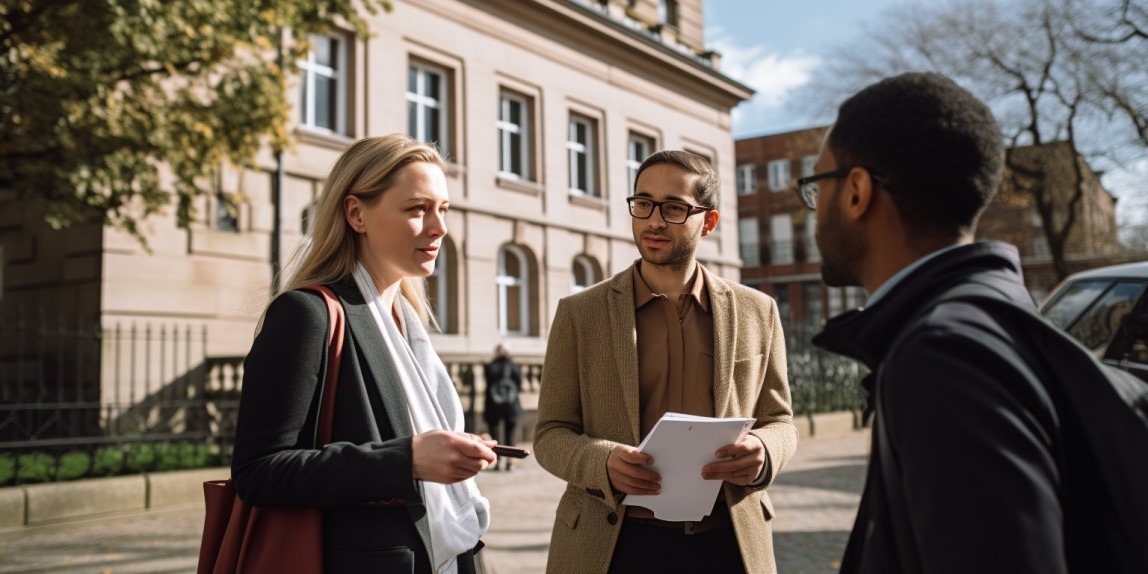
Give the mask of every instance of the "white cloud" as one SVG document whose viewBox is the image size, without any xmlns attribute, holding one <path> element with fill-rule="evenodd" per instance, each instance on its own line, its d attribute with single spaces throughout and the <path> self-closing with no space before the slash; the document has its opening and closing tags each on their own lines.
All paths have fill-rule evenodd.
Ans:
<svg viewBox="0 0 1148 574">
<path fill-rule="evenodd" d="M 741 135 L 766 131 L 775 131 L 780 127 L 793 127 L 794 118 L 781 115 L 787 99 L 793 90 L 811 82 L 813 70 L 822 62 L 819 56 L 797 52 L 785 54 L 761 45 L 742 45 L 716 27 L 705 31 L 712 47 L 722 54 L 721 72 L 753 88 L 757 92 L 750 100 L 739 105 L 733 112 L 734 134 Z"/>
<path fill-rule="evenodd" d="M 1102 181 L 1106 188 L 1119 198 L 1116 205 L 1117 219 L 1120 225 L 1125 226 L 1148 225 L 1148 157 L 1144 157 L 1123 168 L 1112 170 L 1103 176 Z"/>
</svg>

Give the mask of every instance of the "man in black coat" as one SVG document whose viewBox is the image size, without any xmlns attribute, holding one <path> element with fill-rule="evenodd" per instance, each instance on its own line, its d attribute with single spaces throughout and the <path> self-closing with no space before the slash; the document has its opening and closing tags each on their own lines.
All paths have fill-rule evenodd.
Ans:
<svg viewBox="0 0 1148 574">
<path fill-rule="evenodd" d="M 1073 542 L 1072 531 L 1089 527 L 1064 501 L 1068 462 L 1087 469 L 1087 462 L 1063 460 L 1060 441 L 1062 423 L 1041 380 L 1047 377 L 1047 359 L 1024 342 L 1024 330 L 984 303 L 937 300 L 947 290 L 969 281 L 991 285 L 1017 304 L 1032 307 L 1015 247 L 1000 242 L 973 243 L 976 222 L 1000 183 L 1004 152 L 999 129 L 988 107 L 943 75 L 913 73 L 890 78 L 869 86 L 846 101 L 824 143 L 813 176 L 799 179 L 798 191 L 809 209 L 815 209 L 823 279 L 830 286 L 862 285 L 871 295 L 864 307 L 833 318 L 813 340 L 816 345 L 864 362 L 873 372 L 863 383 L 875 413 L 872 454 L 861 504 L 840 571 L 844 573 L 952 572 L 969 573 L 1059 573 L 1082 570 L 1073 558 L 1104 559 Z"/>
<path fill-rule="evenodd" d="M 521 404 L 518 396 L 521 391 L 522 379 L 521 368 L 510 360 L 508 348 L 503 344 L 498 344 L 494 351 L 494 358 L 484 366 L 485 387 L 483 416 L 489 432 L 501 445 L 513 446 L 517 421 L 522 412 Z M 500 457 L 496 463 L 495 470 L 502 469 L 509 471 L 511 463 L 509 457 Z"/>
</svg>

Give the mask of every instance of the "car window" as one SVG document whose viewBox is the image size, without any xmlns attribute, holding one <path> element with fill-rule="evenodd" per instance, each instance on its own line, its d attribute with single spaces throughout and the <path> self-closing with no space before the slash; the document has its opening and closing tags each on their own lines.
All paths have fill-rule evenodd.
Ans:
<svg viewBox="0 0 1148 574">
<path fill-rule="evenodd" d="M 1041 313 L 1050 321 L 1061 329 L 1067 329 L 1094 301 L 1100 297 L 1111 284 L 1112 280 L 1089 280 L 1072 283 L 1061 289 L 1054 299 L 1041 309 Z"/>
<path fill-rule="evenodd" d="M 1102 352 L 1120 325 L 1121 319 L 1132 309 L 1145 287 L 1144 282 L 1120 281 L 1105 292 L 1069 327 L 1068 332 L 1089 349 Z"/>
</svg>

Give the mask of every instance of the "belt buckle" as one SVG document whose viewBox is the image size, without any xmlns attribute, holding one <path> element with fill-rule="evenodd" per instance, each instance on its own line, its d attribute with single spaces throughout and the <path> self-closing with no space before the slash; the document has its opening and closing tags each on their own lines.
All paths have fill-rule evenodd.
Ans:
<svg viewBox="0 0 1148 574">
<path fill-rule="evenodd" d="M 691 535 L 695 534 L 694 529 L 696 523 L 692 521 L 683 521 L 684 533 L 686 535 Z"/>
</svg>

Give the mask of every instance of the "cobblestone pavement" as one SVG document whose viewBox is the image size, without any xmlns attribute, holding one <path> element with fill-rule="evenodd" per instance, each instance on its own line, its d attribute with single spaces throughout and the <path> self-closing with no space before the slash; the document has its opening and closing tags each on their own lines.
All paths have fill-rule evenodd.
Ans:
<svg viewBox="0 0 1148 574">
<path fill-rule="evenodd" d="M 0 573 L 179 573 L 195 571 L 203 514 L 199 508 L 118 517 L 0 532 Z M 776 552 L 780 574 L 809 574 L 835 571 L 859 502 L 868 445 L 868 433 L 860 432 L 845 436 L 801 441 L 797 454 L 770 490 L 778 514 L 774 522 Z M 488 471 L 479 476 L 479 487 L 492 503 L 492 525 L 484 540 L 487 565 L 494 574 L 532 574 L 544 571 L 553 513 L 564 484 L 541 469 L 532 458 L 519 462 L 511 472 Z"/>
</svg>

